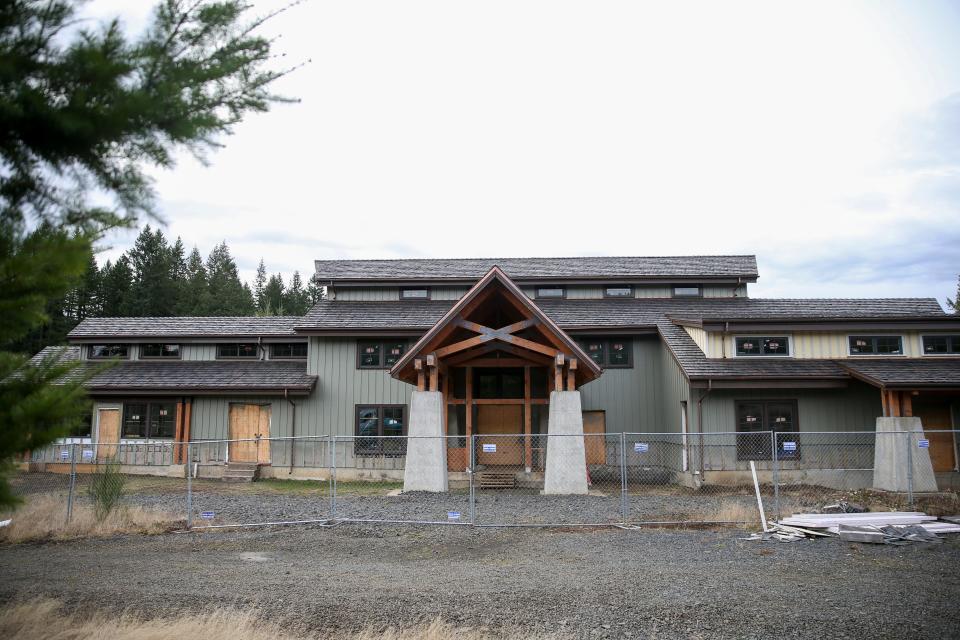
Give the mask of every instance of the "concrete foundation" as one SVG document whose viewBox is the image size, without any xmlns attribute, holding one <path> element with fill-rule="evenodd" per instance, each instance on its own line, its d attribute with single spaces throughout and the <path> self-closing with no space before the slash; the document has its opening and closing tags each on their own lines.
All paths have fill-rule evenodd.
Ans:
<svg viewBox="0 0 960 640">
<path fill-rule="evenodd" d="M 876 435 L 873 485 L 875 489 L 900 492 L 907 492 L 910 487 L 910 476 L 912 476 L 912 492 L 937 492 L 936 478 L 933 471 L 928 448 L 920 448 L 919 443 L 923 436 L 921 420 L 917 417 L 879 417 L 876 421 Z"/>
<path fill-rule="evenodd" d="M 553 391 L 550 395 L 547 447 L 544 487 L 544 494 L 588 494 L 588 488 L 581 399 L 579 391 Z"/>
<path fill-rule="evenodd" d="M 435 391 L 414 391 L 411 395 L 408 430 L 407 450 L 404 477 L 404 492 L 414 491 L 443 492 L 448 491 L 447 450 L 443 429 L 443 394 Z"/>
</svg>

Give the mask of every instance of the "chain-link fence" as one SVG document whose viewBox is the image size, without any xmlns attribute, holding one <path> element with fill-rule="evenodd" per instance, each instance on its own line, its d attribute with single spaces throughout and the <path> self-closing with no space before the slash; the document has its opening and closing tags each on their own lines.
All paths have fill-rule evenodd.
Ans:
<svg viewBox="0 0 960 640">
<path fill-rule="evenodd" d="M 365 522 L 504 526 L 688 524 L 758 523 L 757 488 L 769 519 L 801 512 L 818 512 L 832 505 L 853 503 L 872 510 L 917 509 L 940 515 L 958 512 L 957 431 L 877 432 L 864 430 L 847 432 L 741 432 L 694 434 L 660 433 L 587 434 L 582 436 L 530 434 L 488 434 L 437 438 L 345 436 L 100 444 L 77 442 L 52 445 L 20 462 L 11 482 L 14 492 L 52 519 L 103 518 L 105 512 L 136 514 L 195 529 L 297 523 Z M 403 490 L 424 485 L 410 481 L 433 473 L 433 491 Z"/>
</svg>

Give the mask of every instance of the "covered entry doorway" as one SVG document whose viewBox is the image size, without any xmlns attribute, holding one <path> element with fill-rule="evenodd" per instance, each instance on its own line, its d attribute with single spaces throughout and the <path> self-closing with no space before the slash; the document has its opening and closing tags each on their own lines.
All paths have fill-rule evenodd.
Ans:
<svg viewBox="0 0 960 640">
<path fill-rule="evenodd" d="M 524 446 L 522 434 L 524 429 L 523 420 L 523 406 L 519 404 L 482 404 L 477 407 L 476 427 L 477 439 L 476 459 L 479 465 L 490 466 L 523 466 L 524 456 Z"/>
<path fill-rule="evenodd" d="M 270 434 L 271 412 L 271 405 L 232 403 L 229 406 L 229 435 L 230 439 L 228 456 L 229 462 L 240 462 L 264 464 L 270 464 L 270 442 L 257 442 L 258 438 L 269 438 Z"/>
</svg>

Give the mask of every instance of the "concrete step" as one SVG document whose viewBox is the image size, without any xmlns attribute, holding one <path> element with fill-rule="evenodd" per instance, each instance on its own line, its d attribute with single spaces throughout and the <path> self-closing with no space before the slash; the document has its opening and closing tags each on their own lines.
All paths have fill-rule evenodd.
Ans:
<svg viewBox="0 0 960 640">
<path fill-rule="evenodd" d="M 254 462 L 230 462 L 226 465 L 231 469 L 255 471 L 258 467 L 258 464 Z"/>
<path fill-rule="evenodd" d="M 222 478 L 224 482 L 239 483 L 246 483 L 253 482 L 259 474 L 259 468 L 256 463 L 240 462 L 232 462 L 227 464 Z"/>
</svg>

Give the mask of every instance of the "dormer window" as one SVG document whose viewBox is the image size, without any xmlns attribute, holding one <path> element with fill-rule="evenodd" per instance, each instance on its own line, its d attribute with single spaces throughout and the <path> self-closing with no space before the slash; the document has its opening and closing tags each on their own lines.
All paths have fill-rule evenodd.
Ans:
<svg viewBox="0 0 960 640">
<path fill-rule="evenodd" d="M 426 300 L 430 298 L 430 290 L 427 288 L 402 288 L 400 291 L 400 296 L 401 300 Z"/>
<path fill-rule="evenodd" d="M 766 336 L 748 337 L 744 336 L 735 338 L 736 356 L 740 357 L 761 356 L 790 356 L 789 339 L 787 336 Z"/>
<path fill-rule="evenodd" d="M 124 359 L 129 358 L 128 345 L 124 344 L 94 344 L 89 346 L 89 358 L 94 359 L 104 359 L 117 358 Z"/>
<path fill-rule="evenodd" d="M 552 286 L 548 287 L 536 287 L 536 298 L 541 299 L 561 299 L 565 297 L 565 288 L 561 286 Z"/>
<path fill-rule="evenodd" d="M 902 336 L 896 335 L 894 336 L 849 336 L 849 351 L 850 355 L 903 355 Z"/>
<path fill-rule="evenodd" d="M 960 335 L 926 335 L 922 337 L 923 349 L 923 353 L 929 355 L 945 355 L 949 354 L 953 355 L 960 354 Z"/>
<path fill-rule="evenodd" d="M 140 350 L 140 358 L 145 359 L 180 359 L 180 344 L 142 344 Z"/>
<path fill-rule="evenodd" d="M 223 359 L 254 359 L 259 356 L 257 343 L 230 343 L 218 345 L 217 357 Z"/>
<path fill-rule="evenodd" d="M 632 285 L 624 285 L 620 286 L 606 287 L 604 291 L 604 297 L 611 298 L 632 298 L 634 294 Z"/>
<path fill-rule="evenodd" d="M 701 297 L 702 294 L 700 286 L 673 286 L 673 297 Z"/>
</svg>

